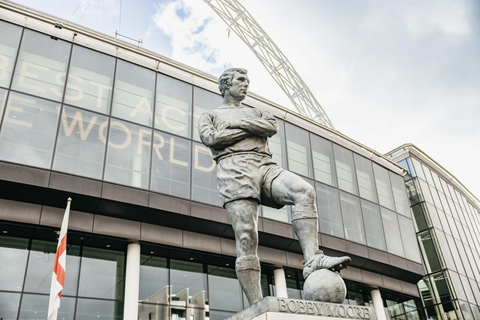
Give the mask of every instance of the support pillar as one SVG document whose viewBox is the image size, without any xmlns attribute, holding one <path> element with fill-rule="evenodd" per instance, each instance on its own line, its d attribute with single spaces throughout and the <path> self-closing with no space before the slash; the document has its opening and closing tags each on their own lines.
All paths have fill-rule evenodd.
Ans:
<svg viewBox="0 0 480 320">
<path fill-rule="evenodd" d="M 375 289 L 371 291 L 371 294 L 376 315 L 377 319 L 378 320 L 386 320 L 386 316 L 380 291 L 379 289 Z"/>
<path fill-rule="evenodd" d="M 140 261 L 141 249 L 140 244 L 136 243 L 132 243 L 127 246 L 126 267 L 125 284 L 124 307 L 124 320 L 138 320 L 138 305 L 139 295 L 140 265 Z"/>
<path fill-rule="evenodd" d="M 274 270 L 274 279 L 276 292 L 276 296 L 279 297 L 284 298 L 288 298 L 287 290 L 285 273 L 283 268 L 279 268 Z"/>
</svg>

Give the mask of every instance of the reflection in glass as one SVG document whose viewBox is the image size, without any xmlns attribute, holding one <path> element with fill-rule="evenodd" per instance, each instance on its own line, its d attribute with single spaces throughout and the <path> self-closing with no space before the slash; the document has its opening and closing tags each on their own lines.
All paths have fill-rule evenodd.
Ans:
<svg viewBox="0 0 480 320">
<path fill-rule="evenodd" d="M 48 314 L 49 296 L 47 295 L 34 295 L 24 294 L 22 298 L 21 308 L 20 312 L 19 319 L 27 319 L 31 320 L 36 319 L 47 319 Z M 66 297 L 62 295 L 60 307 L 58 310 L 57 319 L 74 320 L 75 304 L 75 299 L 73 298 Z"/>
<path fill-rule="evenodd" d="M 344 232 L 341 212 L 338 191 L 337 189 L 324 185 L 325 184 L 316 183 L 317 203 L 318 214 L 319 216 L 320 232 L 330 235 L 342 238 L 344 237 Z"/>
<path fill-rule="evenodd" d="M 10 263 L 0 263 L 0 289 L 12 291 L 21 291 L 23 284 L 28 253 L 27 249 L 28 247 L 28 239 L 17 238 L 0 236 L 0 261 L 4 262 L 8 261 Z"/>
<path fill-rule="evenodd" d="M 400 230 L 405 251 L 405 256 L 406 258 L 420 263 L 421 262 L 418 248 L 418 244 L 416 240 L 416 236 L 412 220 L 400 215 L 397 217 L 399 222 Z"/>
<path fill-rule="evenodd" d="M 439 244 L 439 248 L 441 248 L 441 253 L 443 257 L 446 264 L 446 267 L 452 270 L 456 270 L 455 264 L 447 242 L 445 234 L 439 230 L 435 230 L 435 233 Z"/>
<path fill-rule="evenodd" d="M 369 160 L 357 154 L 354 154 L 354 158 L 359 190 L 360 196 L 361 197 L 370 201 L 374 202 L 378 202 L 376 193 L 375 184 L 372 166 L 372 162 Z"/>
<path fill-rule="evenodd" d="M 290 218 L 288 210 L 286 206 L 280 209 L 277 209 L 266 206 L 261 206 L 262 214 L 263 217 L 279 221 L 286 222 L 290 222 Z"/>
<path fill-rule="evenodd" d="M 382 225 L 382 220 L 379 206 L 370 202 L 366 201 L 362 199 L 361 204 L 364 222 L 367 240 L 367 245 L 378 249 L 386 251 L 386 245 L 384 233 Z"/>
<path fill-rule="evenodd" d="M 50 168 L 51 164 L 54 142 L 57 129 L 59 105 L 53 102 L 17 93 L 11 92 L 7 105 L 0 134 L 0 159 L 44 168 Z"/>
<path fill-rule="evenodd" d="M 401 236 L 397 219 L 397 215 L 396 213 L 382 207 L 381 208 L 382 219 L 385 233 L 387 235 L 386 239 L 388 252 L 401 256 L 405 256 L 402 244 L 402 242 L 397 240 L 402 238 Z"/>
<path fill-rule="evenodd" d="M 191 141 L 162 132 L 154 131 L 153 151 L 154 150 L 152 165 L 151 186 L 151 190 L 184 198 L 190 198 L 190 169 L 191 147 Z"/>
<path fill-rule="evenodd" d="M 452 271 L 448 271 L 454 290 L 451 292 L 455 292 L 456 298 L 464 300 L 466 300 L 466 296 L 458 273 Z"/>
<path fill-rule="evenodd" d="M 391 182 L 396 211 L 403 215 L 407 217 L 411 217 L 408 200 L 407 199 L 404 179 L 400 176 L 391 172 L 389 172 Z"/>
<path fill-rule="evenodd" d="M 124 295 L 124 287 L 125 257 L 124 252 L 84 247 L 81 263 L 80 278 L 78 296 L 113 299 L 123 299 Z"/>
<path fill-rule="evenodd" d="M 199 143 L 194 143 L 194 148 L 192 178 L 192 200 L 194 200 L 219 206 L 223 206 L 222 205 L 217 188 L 217 183 L 215 163 L 212 158 L 211 150 Z"/>
<path fill-rule="evenodd" d="M 102 175 L 105 152 L 105 143 L 106 129 L 108 122 L 107 117 L 67 106 L 64 107 L 61 117 L 61 121 L 54 161 L 53 169 L 56 170 L 97 179 L 101 179 Z"/>
<path fill-rule="evenodd" d="M 345 235 L 345 239 L 353 241 L 358 243 L 365 244 L 364 226 L 363 222 L 362 215 L 360 208 L 359 198 L 355 196 L 348 194 L 344 192 L 340 192 L 340 199 L 344 225 Z"/>
<path fill-rule="evenodd" d="M 421 250 L 423 254 L 424 258 L 424 265 L 428 273 L 440 271 L 442 268 L 440 259 L 437 251 L 437 247 L 435 243 L 434 238 L 430 230 L 428 230 L 418 234 L 418 242 L 422 250 Z"/>
<path fill-rule="evenodd" d="M 113 76 L 115 64 L 115 58 L 83 47 L 74 45 L 72 55 L 68 77 L 65 98 L 65 103 L 80 107 L 105 114 L 108 114 L 110 109 L 111 93 L 113 82 Z"/>
<path fill-rule="evenodd" d="M 202 291 L 207 291 L 206 276 L 203 272 L 203 264 L 199 263 L 190 262 L 175 260 L 171 260 L 170 269 L 170 282 L 172 286 L 172 293 L 177 294 L 184 290 L 188 288 L 189 290 L 189 295 L 192 296 Z"/>
<path fill-rule="evenodd" d="M 272 154 L 272 158 L 273 162 L 277 163 L 281 168 L 286 168 L 285 142 L 285 138 L 284 121 L 276 118 L 277 122 L 277 126 L 278 130 L 275 135 L 268 139 L 268 143 L 270 151 Z"/>
<path fill-rule="evenodd" d="M 310 149 L 309 134 L 307 131 L 300 128 L 289 123 L 285 123 L 286 135 L 287 143 L 288 167 L 290 171 L 300 174 L 307 177 L 313 178 L 312 162 L 310 154 Z"/>
<path fill-rule="evenodd" d="M 152 130 L 126 122 L 112 119 L 110 123 L 106 161 L 105 175 L 104 180 L 112 182 L 144 189 L 148 188 L 148 183 L 150 163 L 151 141 Z"/>
<path fill-rule="evenodd" d="M 235 270 L 231 269 L 208 265 L 208 270 L 209 304 L 211 308 L 216 309 L 234 311 L 239 311 L 243 308 L 242 299 L 242 290 L 236 276 Z"/>
<path fill-rule="evenodd" d="M 234 312 L 230 312 L 218 311 L 212 310 L 210 313 L 210 320 L 223 320 L 228 318 L 234 315 L 235 314 Z"/>
<path fill-rule="evenodd" d="M 200 141 L 198 130 L 198 122 L 199 118 L 204 112 L 213 110 L 221 106 L 223 102 L 223 98 L 220 95 L 212 93 L 206 90 L 194 86 L 194 105 L 193 124 L 194 122 L 193 131 L 193 140 Z"/>
<path fill-rule="evenodd" d="M 20 298 L 20 293 L 14 293 L 0 292 L 0 313 L 2 316 L 3 320 L 16 320 L 19 306 Z"/>
<path fill-rule="evenodd" d="M 56 255 L 57 243 L 38 240 L 33 240 L 29 258 L 24 291 L 28 292 L 43 293 L 50 293 L 51 279 Z M 67 251 L 66 264 L 68 267 L 68 272 L 65 273 L 65 286 L 62 292 L 65 295 L 76 295 L 80 260 L 79 256 L 79 247 L 70 245 L 67 245 Z"/>
<path fill-rule="evenodd" d="M 332 143 L 325 139 L 313 134 L 310 134 L 312 147 L 312 153 L 314 172 L 315 180 L 319 181 L 332 186 L 336 186 L 335 171 L 335 165 L 333 155 Z"/>
<path fill-rule="evenodd" d="M 0 120 L 3 114 L 4 107 L 7 93 L 7 90 L 0 88 Z"/>
<path fill-rule="evenodd" d="M 171 133 L 185 137 L 190 139 L 191 125 L 192 93 L 192 85 L 185 83 L 173 78 L 157 73 L 157 87 L 156 96 L 155 119 L 155 128 Z"/>
<path fill-rule="evenodd" d="M 76 315 L 75 320 L 92 320 L 96 319 L 113 320 L 122 320 L 123 316 L 123 302 L 101 300 L 85 299 L 78 299 Z"/>
<path fill-rule="evenodd" d="M 334 144 L 334 148 L 336 169 L 338 181 L 338 187 L 343 190 L 354 194 L 358 195 L 357 184 L 355 173 L 353 158 L 353 153 L 349 150 L 338 145 Z"/>
<path fill-rule="evenodd" d="M 139 296 L 139 300 L 154 303 L 163 301 L 157 301 L 156 296 L 160 294 L 163 289 L 168 285 L 168 278 L 167 259 L 148 255 L 141 255 L 140 262 L 140 275 Z"/>
<path fill-rule="evenodd" d="M 15 71 L 12 89 L 16 90 L 53 100 L 61 101 L 63 94 L 65 78 L 71 45 L 70 43 L 40 33 L 25 29 Z"/>
<path fill-rule="evenodd" d="M 379 200 L 380 205 L 384 206 L 392 210 L 395 210 L 390 182 L 388 171 L 384 168 L 374 163 L 373 166 L 375 176 L 375 180 L 378 194 Z"/>
<path fill-rule="evenodd" d="M 11 77 L 14 64 L 22 31 L 21 27 L 0 20 L 0 30 L 3 30 L 0 34 L 0 86 L 8 88 L 10 84 Z"/>
<path fill-rule="evenodd" d="M 151 70 L 126 62 L 122 60 L 118 60 L 115 78 L 115 84 L 112 111 L 112 116 L 118 117 L 126 120 L 131 121 L 148 126 L 152 126 L 153 112 L 154 89 L 155 83 L 155 72 Z"/>
</svg>

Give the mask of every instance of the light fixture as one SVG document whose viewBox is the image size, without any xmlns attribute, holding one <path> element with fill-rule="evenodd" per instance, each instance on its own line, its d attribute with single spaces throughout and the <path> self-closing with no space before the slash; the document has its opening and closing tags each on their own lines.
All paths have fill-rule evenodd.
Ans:
<svg viewBox="0 0 480 320">
<path fill-rule="evenodd" d="M 9 232 L 7 230 L 3 230 L 3 233 L 6 234 Z"/>
<path fill-rule="evenodd" d="M 112 246 L 108 244 L 107 243 L 106 247 L 109 248 Z"/>
</svg>

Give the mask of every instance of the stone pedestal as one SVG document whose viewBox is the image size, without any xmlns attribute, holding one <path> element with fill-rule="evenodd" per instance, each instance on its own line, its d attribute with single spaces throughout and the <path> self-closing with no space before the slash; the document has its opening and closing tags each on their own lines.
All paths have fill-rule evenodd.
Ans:
<svg viewBox="0 0 480 320">
<path fill-rule="evenodd" d="M 372 307 L 338 304 L 303 300 L 274 297 L 266 297 L 266 298 L 226 319 L 229 320 L 315 320 L 319 319 L 324 320 L 332 320 L 336 319 L 343 320 L 353 319 L 364 320 L 376 320 L 375 309 Z"/>
</svg>

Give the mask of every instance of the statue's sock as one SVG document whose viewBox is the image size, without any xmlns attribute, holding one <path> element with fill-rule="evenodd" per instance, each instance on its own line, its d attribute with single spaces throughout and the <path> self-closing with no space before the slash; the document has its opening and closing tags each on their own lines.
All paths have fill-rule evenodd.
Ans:
<svg viewBox="0 0 480 320">
<path fill-rule="evenodd" d="M 251 305 L 259 301 L 263 298 L 261 289 L 261 285 L 260 281 L 261 275 L 260 263 L 257 256 L 251 255 L 237 258 L 236 263 L 236 271 L 237 277 L 240 283 L 242 288 L 245 293 L 250 304 Z"/>
</svg>

